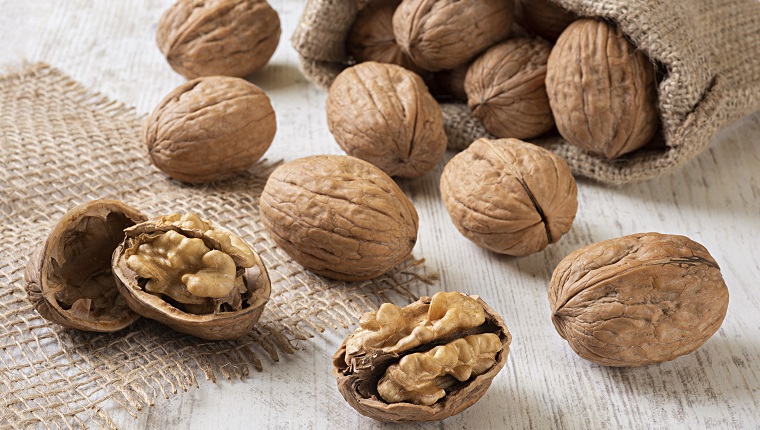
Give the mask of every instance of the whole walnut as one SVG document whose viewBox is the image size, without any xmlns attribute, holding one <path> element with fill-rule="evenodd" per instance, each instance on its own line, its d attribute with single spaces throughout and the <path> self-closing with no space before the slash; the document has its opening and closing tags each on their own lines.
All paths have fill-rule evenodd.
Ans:
<svg viewBox="0 0 760 430">
<path fill-rule="evenodd" d="M 177 331 L 210 340 L 235 339 L 249 333 L 259 319 L 270 296 L 270 281 L 262 260 L 242 239 L 225 229 L 213 225 L 194 214 L 171 214 L 137 224 L 124 230 L 126 237 L 113 253 L 112 266 L 118 289 L 130 307 L 140 315 L 161 322 Z"/>
<path fill-rule="evenodd" d="M 441 194 L 452 221 L 461 234 L 479 246 L 498 253 L 516 256 L 525 256 L 542 250 L 549 244 L 557 241 L 571 228 L 577 209 L 577 189 L 575 181 L 565 161 L 553 153 L 538 146 L 513 139 L 490 140 L 483 138 L 475 141 L 468 148 L 457 155 L 445 166 L 440 183 Z"/>
<path fill-rule="evenodd" d="M 513 15 L 513 0 L 403 0 L 396 10 L 393 19 L 393 27 L 396 41 L 404 52 L 410 56 L 414 63 L 428 71 L 437 71 L 445 69 L 453 69 L 466 63 L 485 49 L 507 37 L 510 33 Z"/>
<path fill-rule="evenodd" d="M 215 76 L 195 79 L 179 86 L 165 97 L 146 120 L 143 127 L 143 136 L 150 158 L 156 166 L 170 176 L 181 181 L 194 183 L 221 180 L 245 171 L 261 158 L 273 141 L 276 130 L 276 118 L 268 96 L 258 87 L 240 78 Z"/>
<path fill-rule="evenodd" d="M 545 133 L 554 127 L 554 121 L 545 86 L 546 66 L 551 49 L 548 43 L 535 39 L 522 38 L 508 40 L 490 48 L 475 60 L 468 70 L 465 79 L 464 86 L 469 106 L 473 114 L 484 126 L 488 131 L 497 137 L 522 139 L 535 137 Z"/>
<path fill-rule="evenodd" d="M 395 64 L 401 66 L 417 73 L 425 72 L 414 63 L 408 55 L 403 52 L 396 42 L 393 31 L 392 20 L 395 11 L 401 0 L 376 0 L 371 2 L 359 11 L 347 37 L 347 51 L 357 62 L 374 61 L 382 63 Z"/>
<path fill-rule="evenodd" d="M 424 297 L 404 308 L 386 302 L 376 311 L 364 314 L 355 332 L 347 337 L 333 358 L 334 370 L 340 392 L 347 402 L 361 414 L 380 421 L 395 422 L 440 420 L 459 413 L 471 406 L 483 396 L 494 378 L 506 363 L 512 338 L 502 318 L 477 296 L 470 296 L 457 292 L 440 292 L 430 297 Z"/>
<path fill-rule="evenodd" d="M 375 166 L 354 157 L 334 155 L 321 155 L 298 159 L 281 165 L 270 176 L 260 197 L 260 210 L 263 223 L 275 243 L 301 265 L 315 273 L 334 279 L 348 281 L 366 280 L 381 275 L 403 261 L 409 254 L 416 243 L 418 219 L 416 209 L 392 179 Z"/>
<path fill-rule="evenodd" d="M 644 146 L 651 140 L 659 126 L 656 104 L 656 88 L 654 74 L 654 67 L 645 54 L 628 41 L 620 29 L 606 22 L 592 19 L 581 19 L 572 23 L 560 36 L 550 55 L 547 66 L 546 86 L 552 111 L 560 134 L 570 143 L 582 149 L 609 159 L 615 158 Z"/>
<path fill-rule="evenodd" d="M 330 88 L 326 103 L 328 126 L 336 141 L 347 154 L 367 161 L 378 167 L 391 176 L 410 178 L 419 177 L 432 170 L 440 160 L 446 148 L 447 140 L 443 126 L 443 116 L 439 105 L 430 94 L 422 79 L 414 73 L 400 66 L 373 62 L 365 62 L 346 69 L 338 75 Z"/>
<path fill-rule="evenodd" d="M 156 36 L 158 46 L 173 69 L 188 79 L 192 79 L 202 76 L 222 75 L 226 76 L 245 77 L 262 68 L 270 59 L 277 47 L 281 32 L 279 16 L 265 0 L 179 0 L 165 12 L 159 21 Z"/>
<path fill-rule="evenodd" d="M 563 259 L 555 269 L 549 287 L 549 300 L 553 314 L 552 320 L 559 334 L 567 340 L 573 350 L 583 358 L 601 365 L 620 367 L 642 366 L 672 360 L 697 349 L 718 330 L 727 312 L 728 291 L 717 263 L 703 246 L 684 236 L 648 233 L 626 236 L 589 245 L 575 251 Z"/>
<path fill-rule="evenodd" d="M 56 224 L 41 247 L 35 252 L 26 266 L 24 276 L 29 300 L 43 318 L 66 327 L 95 332 L 114 332 L 127 327 L 139 318 L 139 314 L 132 311 L 119 293 L 112 273 L 111 256 L 124 237 L 124 229 L 146 220 L 145 216 L 136 209 L 116 200 L 102 199 L 81 204 L 68 211 Z"/>
<path fill-rule="evenodd" d="M 542 37 L 550 41 L 556 41 L 560 35 L 574 20 L 579 19 L 577 15 L 557 4 L 551 0 L 522 0 L 522 14 L 524 27 L 529 31 Z"/>
</svg>

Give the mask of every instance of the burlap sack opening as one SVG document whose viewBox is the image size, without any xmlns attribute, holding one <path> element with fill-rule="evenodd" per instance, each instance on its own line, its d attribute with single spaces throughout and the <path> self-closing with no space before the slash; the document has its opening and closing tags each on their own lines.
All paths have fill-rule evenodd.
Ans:
<svg viewBox="0 0 760 430">
<path fill-rule="evenodd" d="M 246 174 L 226 182 L 190 187 L 169 179 L 150 164 L 140 137 L 141 119 L 130 109 L 87 90 L 56 70 L 40 63 L 0 78 L 0 163 L 4 167 L 0 177 L 0 294 L 0 428 L 116 428 L 107 411 L 120 407 L 132 414 L 158 399 L 198 385 L 197 377 L 240 379 L 277 361 L 282 354 L 294 353 L 299 343 L 324 330 L 353 327 L 362 313 L 388 301 L 406 304 L 417 299 L 412 292 L 435 276 L 425 273 L 421 260 L 409 259 L 385 275 L 368 282 L 350 284 L 329 281 L 304 270 L 275 245 L 264 231 L 258 215 L 258 199 L 268 175 L 278 163 L 264 160 Z M 115 334 L 95 334 L 66 329 L 42 319 L 27 300 L 24 290 L 23 271 L 27 260 L 67 209 L 90 199 L 117 198 L 149 215 L 193 211 L 243 236 L 263 258 L 272 280 L 272 297 L 254 331 L 237 341 L 213 342 L 180 334 L 151 321 L 142 320 Z"/>
<path fill-rule="evenodd" d="M 611 184 L 621 184 L 643 180 L 670 173 L 686 163 L 706 148 L 719 130 L 760 108 L 760 0 L 681 0 L 637 2 L 622 0 L 553 0 L 583 17 L 599 17 L 617 23 L 631 40 L 653 60 L 665 66 L 666 74 L 659 87 L 659 108 L 665 145 L 650 145 L 621 159 L 607 160 L 580 150 L 568 144 L 558 135 L 534 140 L 566 159 L 574 174 Z M 338 73 L 350 63 L 345 48 L 347 34 L 357 12 L 370 0 L 309 0 L 291 42 L 299 55 L 301 68 L 306 77 L 324 89 L 328 88 Z M 442 108 L 450 149 L 462 150 L 477 138 L 490 135 L 469 112 L 465 104 L 442 103 Z"/>
</svg>

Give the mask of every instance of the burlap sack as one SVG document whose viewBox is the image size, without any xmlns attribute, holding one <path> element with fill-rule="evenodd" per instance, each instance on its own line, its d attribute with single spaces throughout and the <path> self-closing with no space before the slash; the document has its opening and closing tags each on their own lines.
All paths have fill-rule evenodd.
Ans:
<svg viewBox="0 0 760 430">
<path fill-rule="evenodd" d="M 678 0 L 656 1 L 600 0 L 554 0 L 581 16 L 600 17 L 617 23 L 636 45 L 652 58 L 666 67 L 667 73 L 659 87 L 659 105 L 664 143 L 656 141 L 644 149 L 617 160 L 606 160 L 577 149 L 556 136 L 535 140 L 567 160 L 574 174 L 611 184 L 620 184 L 642 180 L 669 173 L 688 162 L 707 147 L 712 137 L 722 128 L 755 111 L 760 109 L 760 0 Z M 299 55 L 302 72 L 313 82 L 326 90 L 338 73 L 350 63 L 345 50 L 346 36 L 358 10 L 370 0 L 309 0 L 297 29 L 292 38 L 292 43 Z M 465 104 L 442 104 L 450 149 L 462 150 L 478 137 L 490 135 L 470 114 Z"/>
<path fill-rule="evenodd" d="M 372 282 L 350 284 L 331 282 L 307 272 L 276 247 L 263 230 L 258 213 L 258 200 L 267 176 L 278 163 L 263 161 L 248 175 L 217 184 L 190 187 L 169 179 L 150 164 L 140 137 L 141 119 L 122 105 L 90 92 L 52 68 L 39 64 L 0 78 L 0 163 L 3 167 L 0 176 L 0 260 L 0 428 L 68 428 L 115 427 L 107 411 L 120 406 L 133 414 L 156 399 L 198 385 L 196 377 L 238 379 L 248 377 L 251 367 L 260 370 L 284 353 L 293 353 L 300 341 L 326 329 L 355 326 L 360 314 L 386 300 L 405 304 L 417 299 L 410 291 L 429 279 L 420 261 L 410 260 Z M 140 320 L 129 328 L 114 334 L 96 334 L 64 329 L 41 318 L 25 298 L 23 268 L 34 249 L 40 245 L 52 227 L 69 208 L 85 201 L 105 197 L 119 199 L 149 215 L 191 210 L 238 233 L 261 254 L 272 280 L 272 296 L 255 331 L 236 341 L 212 342 L 180 334 L 151 321 Z"/>
</svg>

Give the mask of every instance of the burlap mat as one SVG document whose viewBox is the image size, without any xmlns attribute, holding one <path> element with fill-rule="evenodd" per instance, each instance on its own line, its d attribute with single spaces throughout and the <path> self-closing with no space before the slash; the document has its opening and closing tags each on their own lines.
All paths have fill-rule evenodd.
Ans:
<svg viewBox="0 0 760 430">
<path fill-rule="evenodd" d="M 638 47 L 668 70 L 659 87 L 659 109 L 662 120 L 662 134 L 647 148 L 620 159 L 606 160 L 568 145 L 559 135 L 534 140 L 566 159 L 574 174 L 611 184 L 620 184 L 647 179 L 672 172 L 689 161 L 706 148 L 714 135 L 722 128 L 755 111 L 760 109 L 760 0 L 680 0 L 658 1 L 598 0 L 553 0 L 581 16 L 600 17 L 616 22 Z M 347 34 L 358 10 L 370 0 L 309 0 L 297 29 L 292 38 L 292 43 L 300 57 L 301 69 L 310 80 L 322 88 L 328 88 L 337 74 L 350 63 L 345 47 Z M 477 138 L 490 135 L 469 112 L 465 104 L 444 103 L 442 107 L 450 149 L 462 150 Z"/>
<path fill-rule="evenodd" d="M 157 399 L 198 385 L 196 377 L 238 379 L 277 360 L 281 353 L 293 353 L 300 341 L 324 330 L 355 325 L 360 314 L 383 301 L 407 302 L 417 299 L 409 290 L 428 280 L 420 261 L 411 259 L 376 281 L 349 285 L 328 281 L 304 271 L 270 241 L 259 220 L 258 199 L 268 174 L 277 163 L 262 161 L 249 175 L 219 184 L 191 187 L 168 179 L 150 164 L 140 139 L 140 119 L 130 109 L 90 92 L 51 67 L 39 64 L 0 78 L 0 165 L 0 236 L 3 240 L 0 260 L 0 428 L 32 427 L 49 428 L 115 427 L 104 410 L 105 404 L 121 406 L 132 414 Z M 102 197 L 117 198 L 151 215 L 191 210 L 240 234 L 261 254 L 272 279 L 272 297 L 255 331 L 237 341 L 212 342 L 181 335 L 148 320 L 140 320 L 130 328 L 115 334 L 93 334 L 64 329 L 41 318 L 27 302 L 23 287 L 23 268 L 33 249 L 38 246 L 63 213 L 78 203 Z"/>
</svg>

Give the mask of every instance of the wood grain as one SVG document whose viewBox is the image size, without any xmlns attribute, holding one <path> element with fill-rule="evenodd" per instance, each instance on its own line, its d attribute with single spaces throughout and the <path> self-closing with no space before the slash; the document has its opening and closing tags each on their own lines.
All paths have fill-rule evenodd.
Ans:
<svg viewBox="0 0 760 430">
<path fill-rule="evenodd" d="M 439 195 L 438 183 L 443 163 L 422 179 L 399 181 L 418 209 L 421 227 L 415 255 L 426 258 L 429 269 L 439 272 L 441 280 L 418 294 L 430 294 L 443 289 L 477 294 L 503 315 L 515 339 L 509 361 L 484 398 L 465 413 L 438 423 L 413 425 L 409 428 L 473 429 L 538 428 L 588 429 L 593 428 L 760 428 L 760 297 L 758 293 L 760 232 L 760 113 L 721 133 L 706 152 L 672 176 L 615 189 L 579 180 L 579 211 L 571 232 L 544 252 L 523 258 L 504 257 L 484 251 L 460 236 L 449 220 Z M 577 357 L 552 327 L 546 289 L 553 268 L 568 252 L 592 242 L 646 230 L 686 235 L 706 246 L 721 266 L 730 294 L 729 314 L 719 332 L 697 351 L 668 363 L 636 369 L 612 369 L 594 365 Z M 49 62 L 89 87 L 146 113 L 184 78 L 173 72 L 159 52 L 154 41 L 156 22 L 172 0 L 0 0 L 0 64 L 18 64 L 21 60 Z M 135 418 L 109 407 L 119 426 L 132 429 L 271 428 L 388 428 L 356 414 L 341 398 L 331 374 L 330 357 L 348 331 L 338 330 L 301 343 L 297 354 L 281 358 L 280 363 L 264 362 L 265 370 L 243 381 L 202 382 L 200 387 L 159 401 Z M 342 153 L 327 129 L 324 109 L 325 93 L 310 85 L 297 70 L 296 56 L 288 42 L 305 2 L 277 0 L 270 2 L 281 15 L 284 35 L 270 65 L 251 79 L 270 95 L 278 118 L 278 133 L 267 158 L 287 160 L 320 153 Z"/>
</svg>

